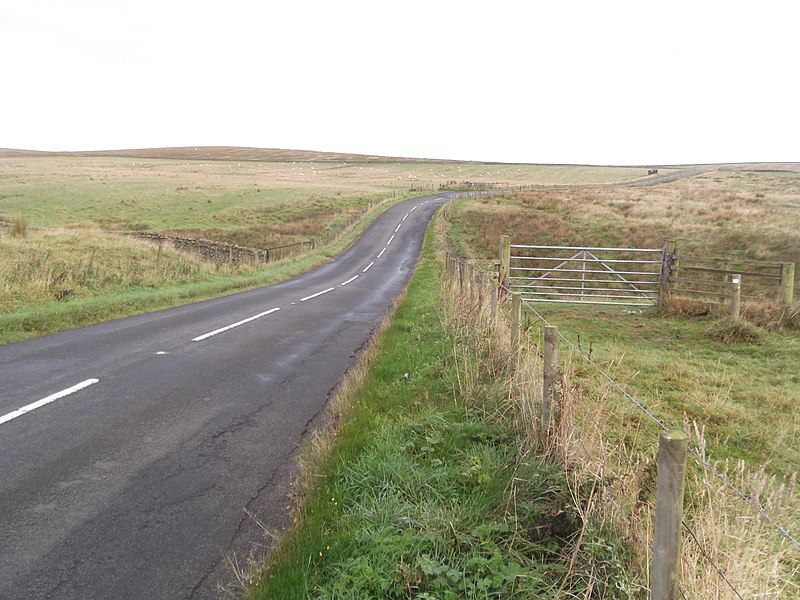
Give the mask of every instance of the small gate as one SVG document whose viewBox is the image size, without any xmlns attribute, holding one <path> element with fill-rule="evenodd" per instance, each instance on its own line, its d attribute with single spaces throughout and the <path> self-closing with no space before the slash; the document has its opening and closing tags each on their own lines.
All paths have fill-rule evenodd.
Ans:
<svg viewBox="0 0 800 600">
<path fill-rule="evenodd" d="M 520 294 L 525 301 L 534 302 L 651 307 L 657 305 L 665 253 L 663 249 L 614 248 L 590 247 L 517 245 L 511 244 L 508 277 L 509 289 Z"/>
</svg>

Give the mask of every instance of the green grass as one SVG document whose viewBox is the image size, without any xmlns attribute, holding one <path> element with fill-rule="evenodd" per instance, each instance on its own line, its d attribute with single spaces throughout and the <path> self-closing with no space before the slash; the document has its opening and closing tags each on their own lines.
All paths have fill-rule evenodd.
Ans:
<svg viewBox="0 0 800 600">
<path fill-rule="evenodd" d="M 271 264 L 259 269 L 246 266 L 220 267 L 193 257 L 165 249 L 157 267 L 157 247 L 146 243 L 103 235 L 92 236 L 80 231 L 33 233 L 23 240 L 0 240 L 0 264 L 4 267 L 1 280 L 0 297 L 4 311 L 0 316 L 0 344 L 7 344 L 42 335 L 151 311 L 163 309 L 284 281 L 319 266 L 350 245 L 384 209 L 378 206 L 334 243 L 298 258 Z M 54 238 L 44 243 L 42 237 Z"/>
<path fill-rule="evenodd" d="M 458 201 L 451 210 L 451 236 L 465 255 L 485 259 L 496 259 L 499 233 L 510 235 L 513 243 L 548 245 L 593 246 L 617 246 L 661 249 L 667 239 L 678 239 L 678 253 L 703 256 L 726 256 L 752 260 L 800 262 L 800 205 L 797 200 L 800 187 L 800 173 L 711 172 L 659 186 L 620 188 L 601 187 L 543 191 L 509 194 L 499 197 L 477 197 Z M 800 269 L 796 274 L 796 286 L 800 288 Z"/>
<path fill-rule="evenodd" d="M 491 165 L 467 163 L 408 163 L 254 162 L 149 159 L 135 158 L 46 156 L 37 158 L 0 158 L 0 215 L 24 214 L 34 226 L 98 225 L 103 227 L 160 230 L 232 230 L 268 226 L 285 235 L 317 235 L 335 224 L 330 223 L 392 193 L 408 193 L 410 188 L 436 189 L 445 181 L 466 180 L 505 185 L 600 183 L 632 179 L 642 175 L 641 169 L 621 168 L 523 165 Z"/>
<path fill-rule="evenodd" d="M 544 304 L 539 309 L 572 340 L 589 352 L 659 417 L 683 429 L 685 417 L 705 429 L 712 459 L 744 460 L 752 468 L 765 464 L 772 475 L 787 476 L 800 469 L 800 421 L 794 408 L 800 400 L 800 338 L 795 328 L 762 330 L 750 325 L 733 326 L 709 317 L 693 318 L 682 315 L 659 316 L 588 307 L 563 308 Z M 709 172 L 700 176 L 653 188 L 567 190 L 519 194 L 496 198 L 471 198 L 455 203 L 450 212 L 449 236 L 466 257 L 496 259 L 499 234 L 511 234 L 513 243 L 592 246 L 661 247 L 666 238 L 681 237 L 679 246 L 706 256 L 728 255 L 776 261 L 798 260 L 798 226 L 800 219 L 796 197 L 800 176 L 796 173 Z M 582 389 L 623 407 L 614 434 L 636 443 L 638 450 L 648 455 L 658 438 L 654 429 L 641 434 L 637 411 L 617 394 L 608 394 L 603 383 L 577 357 L 574 362 Z M 540 336 L 538 320 L 531 316 L 531 325 Z"/>
<path fill-rule="evenodd" d="M 743 460 L 753 469 L 766 463 L 769 473 L 786 477 L 800 469 L 800 424 L 795 409 L 800 400 L 800 336 L 794 331 L 762 331 L 750 326 L 743 337 L 740 332 L 734 342 L 725 339 L 732 329 L 726 322 L 712 319 L 690 319 L 673 316 L 659 317 L 652 313 L 632 314 L 614 311 L 554 309 L 541 305 L 537 309 L 567 337 L 591 355 L 594 361 L 605 368 L 657 416 L 671 425 L 683 429 L 685 417 L 705 428 L 709 457 L 714 460 Z M 604 385 L 594 370 L 575 357 L 576 374 L 583 384 L 596 392 Z M 622 428 L 616 434 L 638 437 L 638 450 L 655 447 L 658 437 L 653 427 L 646 428 L 648 435 L 639 435 L 637 428 Z M 612 393 L 607 401 L 624 408 L 631 424 L 636 422 L 639 413 L 620 394 Z M 529 323 L 535 335 L 540 335 L 541 322 L 531 314 Z"/>
<path fill-rule="evenodd" d="M 246 598 L 553 598 L 567 571 L 565 557 L 580 525 L 562 470 L 532 458 L 520 462 L 511 417 L 499 410 L 504 391 L 489 377 L 480 402 L 468 402 L 456 394 L 458 376 L 453 355 L 456 334 L 443 325 L 438 265 L 432 255 L 432 233 L 428 234 L 421 262 L 400 305 L 380 341 L 374 361 L 356 391 L 329 453 L 311 476 L 318 483 L 296 514 L 296 526 L 284 536 L 270 557 L 266 570 L 257 575 L 245 594 Z M 575 567 L 567 589 L 576 594 L 586 587 L 590 570 L 602 580 L 594 582 L 596 597 L 634 597 L 633 584 L 624 572 L 625 548 L 596 523 L 586 535 L 586 552 Z M 513 503 L 508 491 L 515 489 Z"/>
</svg>

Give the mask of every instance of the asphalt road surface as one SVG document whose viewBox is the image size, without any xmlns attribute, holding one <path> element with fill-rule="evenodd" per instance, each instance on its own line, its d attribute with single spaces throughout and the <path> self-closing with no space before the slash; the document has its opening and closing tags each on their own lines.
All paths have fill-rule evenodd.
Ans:
<svg viewBox="0 0 800 600">
<path fill-rule="evenodd" d="M 382 214 L 353 246 L 326 265 L 290 281 L 236 295 L 124 319 L 0 347 L 0 599 L 215 598 L 217 586 L 231 575 L 226 560 L 235 551 L 241 561 L 254 543 L 265 543 L 262 527 L 278 529 L 285 523 L 289 477 L 293 456 L 310 424 L 319 416 L 329 396 L 413 272 L 428 221 L 446 194 L 403 202 Z"/>
</svg>

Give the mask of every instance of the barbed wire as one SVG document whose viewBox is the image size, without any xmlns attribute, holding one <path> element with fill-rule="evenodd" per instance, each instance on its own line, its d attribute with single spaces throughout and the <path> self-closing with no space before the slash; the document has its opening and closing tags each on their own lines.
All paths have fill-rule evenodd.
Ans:
<svg viewBox="0 0 800 600">
<path fill-rule="evenodd" d="M 574 351 L 579 355 L 620 392 L 645 414 L 664 431 L 669 431 L 669 428 L 638 400 L 626 390 L 610 375 L 593 361 L 580 347 L 576 345 L 561 332 L 559 330 L 558 336 Z M 529 301 L 523 300 L 524 305 L 541 317 L 537 311 L 531 307 Z M 542 319 L 545 323 L 548 321 Z"/>
<path fill-rule="evenodd" d="M 705 548 L 700 542 L 696 534 L 682 518 L 681 524 L 695 543 L 701 553 L 707 561 L 714 569 L 720 577 L 730 588 L 738 598 L 743 599 L 740 593 L 727 577 L 722 569 L 713 559 Z M 623 457 L 630 467 L 629 472 L 634 475 L 639 484 L 652 496 L 656 496 L 655 492 L 649 484 L 636 469 L 634 464 L 630 457 L 626 454 L 617 446 L 612 445 L 612 447 L 619 456 Z M 601 437 L 605 435 L 603 428 L 591 415 L 580 406 L 575 395 L 571 390 L 566 390 L 573 400 L 573 405 L 579 409 L 583 415 L 589 419 Z M 574 438 L 586 454 L 589 455 L 588 449 L 580 438 Z M 625 512 L 618 502 L 611 496 L 607 496 L 611 501 L 621 512 Z M 679 590 L 683 598 L 687 598 L 683 586 L 678 582 Z"/>
<path fill-rule="evenodd" d="M 780 535 L 789 541 L 795 546 L 800 548 L 800 541 L 784 526 L 779 523 L 762 508 L 751 501 L 752 497 L 738 487 L 726 476 L 705 459 L 694 446 L 689 445 L 688 452 L 702 467 L 711 473 L 742 500 L 747 503 L 763 518 L 777 530 Z M 580 348 L 559 331 L 558 335 L 565 343 L 585 360 L 618 390 L 664 431 L 668 431 L 670 429 L 610 375 L 600 367 Z M 544 323 L 548 323 L 544 316 L 531 306 L 528 301 L 523 300 L 523 305 L 539 317 Z"/>
<path fill-rule="evenodd" d="M 598 365 L 580 348 L 559 331 L 557 336 L 588 363 L 641 411 L 664 431 L 669 431 L 668 427 L 610 375 Z M 743 600 L 742 596 L 702 544 L 695 533 L 682 518 L 681 524 L 708 563 L 712 566 L 718 575 L 739 599 Z M 726 477 L 705 460 L 691 445 L 688 450 L 698 461 L 703 466 L 714 474 L 743 500 L 749 500 L 748 496 L 740 490 Z M 618 445 L 612 445 L 613 450 L 628 463 L 628 471 L 634 475 L 640 486 L 652 496 L 657 494 L 638 471 L 634 462 Z M 593 424 L 601 438 L 608 437 L 600 424 L 577 400 L 574 391 L 565 388 L 562 383 L 562 389 L 572 397 L 574 407 Z M 798 543 L 786 529 L 777 523 L 761 508 L 757 507 L 758 512 L 791 541 Z M 539 318 L 545 325 L 549 325 L 548 320 L 527 301 L 522 297 L 522 304 Z M 587 456 L 591 455 L 580 436 L 574 439 Z M 625 510 L 612 495 L 606 496 L 623 515 Z M 679 592 L 684 599 L 688 598 L 683 587 L 678 581 Z M 497 287 L 509 293 L 513 292 L 500 281 Z M 480 270 L 475 269 L 484 283 L 488 278 Z M 458 259 L 453 259 L 462 264 L 466 264 Z"/>
<path fill-rule="evenodd" d="M 712 558 L 698 539 L 694 532 L 686 523 L 682 521 L 682 525 L 709 564 L 716 570 L 719 576 L 728 586 L 739 599 L 743 600 L 742 596 L 733 584 L 729 580 L 721 569 Z"/>
<path fill-rule="evenodd" d="M 698 464 L 711 473 L 741 500 L 745 502 L 760 516 L 765 520 L 785 539 L 796 547 L 800 549 L 800 540 L 790 532 L 788 528 L 778 522 L 760 506 L 754 502 L 752 497 L 737 486 L 723 473 L 703 457 L 697 449 L 690 444 L 687 450 Z M 609 374 L 592 360 L 591 357 L 559 331 L 557 336 L 590 365 L 605 379 L 663 431 L 669 431 L 669 427 L 656 416 Z M 525 299 L 521 298 L 523 306 L 538 317 L 545 325 L 549 325 L 548 320 Z M 502 282 L 498 282 L 498 288 L 510 294 L 515 293 Z M 456 261 L 462 264 L 468 264 L 455 257 Z"/>
</svg>

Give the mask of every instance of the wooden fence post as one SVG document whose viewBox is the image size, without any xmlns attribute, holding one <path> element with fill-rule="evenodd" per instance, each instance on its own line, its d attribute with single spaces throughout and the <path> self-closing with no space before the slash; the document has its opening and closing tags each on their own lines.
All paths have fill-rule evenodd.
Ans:
<svg viewBox="0 0 800 600">
<path fill-rule="evenodd" d="M 511 335 L 512 353 L 516 355 L 519 349 L 520 337 L 520 331 L 521 301 L 519 293 L 512 293 L 511 296 L 512 300 L 511 307 L 512 314 Z"/>
<path fill-rule="evenodd" d="M 510 257 L 511 253 L 510 242 L 510 237 L 506 235 L 501 235 L 499 245 L 500 266 L 499 269 L 499 285 L 501 289 L 501 295 L 504 295 L 504 289 L 509 289 L 510 278 Z"/>
<path fill-rule="evenodd" d="M 475 284 L 475 288 L 477 296 L 478 312 L 480 314 L 482 314 L 484 303 L 484 283 L 481 275 L 477 268 L 473 267 L 473 280 Z"/>
<path fill-rule="evenodd" d="M 667 298 L 670 275 L 672 271 L 673 265 L 676 261 L 675 255 L 676 253 L 676 240 L 666 240 L 662 255 L 662 260 L 659 283 L 659 290 L 658 305 L 659 309 L 663 309 L 665 303 Z M 677 271 L 676 278 L 677 280 Z"/>
<path fill-rule="evenodd" d="M 680 431 L 661 432 L 658 455 L 656 505 L 653 558 L 651 570 L 651 600 L 674 600 L 677 592 L 682 524 L 683 501 L 688 442 L 688 436 Z"/>
<path fill-rule="evenodd" d="M 490 315 L 493 323 L 496 319 L 498 300 L 498 287 L 496 279 L 492 278 L 490 281 Z"/>
<path fill-rule="evenodd" d="M 788 306 L 793 302 L 794 281 L 795 271 L 795 264 L 790 262 L 781 263 L 781 290 L 780 295 L 781 299 L 781 303 Z"/>
<path fill-rule="evenodd" d="M 542 416 L 542 430 L 546 438 L 549 438 L 549 432 L 551 417 L 551 407 L 553 395 L 553 388 L 558 376 L 558 329 L 554 326 L 546 326 L 544 333 L 543 399 Z"/>
<path fill-rule="evenodd" d="M 730 290 L 731 290 L 729 313 L 731 320 L 735 321 L 740 318 L 741 292 L 741 275 L 735 274 L 731 276 Z"/>
</svg>

